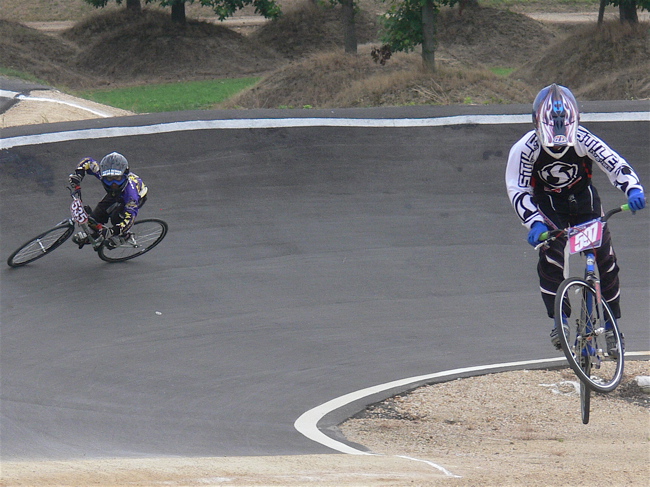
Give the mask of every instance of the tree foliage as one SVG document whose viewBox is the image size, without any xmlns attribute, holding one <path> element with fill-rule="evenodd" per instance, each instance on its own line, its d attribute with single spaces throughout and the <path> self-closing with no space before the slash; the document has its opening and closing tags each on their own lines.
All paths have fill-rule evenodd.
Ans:
<svg viewBox="0 0 650 487">
<path fill-rule="evenodd" d="M 625 5 L 626 4 L 635 8 L 638 8 L 642 10 L 650 10 L 650 0 L 609 0 L 609 4 L 616 6 L 620 6 L 621 4 Z"/>
<path fill-rule="evenodd" d="M 402 51 L 407 52 L 411 51 L 416 47 L 422 44 L 424 39 L 424 34 L 422 25 L 423 21 L 423 8 L 429 4 L 437 14 L 441 6 L 445 5 L 452 6 L 458 2 L 458 0 L 390 0 L 390 7 L 380 20 L 383 28 L 382 41 L 386 43 L 390 47 L 392 51 Z"/>
<path fill-rule="evenodd" d="M 237 11 L 249 5 L 254 6 L 255 12 L 260 14 L 267 18 L 277 18 L 281 13 L 280 6 L 273 0 L 197 0 L 201 5 L 212 8 L 221 21 L 231 16 Z M 144 4 L 157 3 L 164 7 L 172 7 L 172 11 L 177 10 L 184 12 L 185 4 L 193 4 L 195 0 L 144 0 Z M 84 0 L 88 3 L 96 7 L 105 7 L 111 0 Z M 130 4 L 132 0 L 115 0 L 118 5 L 125 3 Z"/>
<path fill-rule="evenodd" d="M 246 6 L 251 5 L 254 7 L 256 13 L 260 14 L 266 18 L 274 19 L 281 15 L 281 7 L 273 0 L 199 0 L 202 6 L 211 7 L 221 21 L 233 15 L 238 10 L 242 9 Z M 176 0 L 160 0 L 162 4 L 172 2 Z M 189 0 L 190 4 L 194 0 Z M 147 0 L 151 2 L 156 0 Z"/>
<path fill-rule="evenodd" d="M 391 3 L 388 11 L 381 19 L 383 30 L 382 39 L 391 51 L 400 51 L 409 52 L 419 45 L 422 45 L 422 52 L 423 68 L 430 71 L 435 71 L 434 59 L 437 42 L 436 36 L 438 13 L 442 5 L 454 6 L 459 0 L 389 0 Z"/>
</svg>

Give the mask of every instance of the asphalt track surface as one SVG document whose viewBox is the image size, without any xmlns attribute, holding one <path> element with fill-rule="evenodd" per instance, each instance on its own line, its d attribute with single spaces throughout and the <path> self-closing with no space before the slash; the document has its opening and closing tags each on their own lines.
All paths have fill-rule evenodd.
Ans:
<svg viewBox="0 0 650 487">
<path fill-rule="evenodd" d="M 0 155 L 1 253 L 4 259 L 23 242 L 68 217 L 67 176 L 83 156 L 99 157 L 115 149 L 125 154 L 150 188 L 150 197 L 140 216 L 166 219 L 171 229 L 166 239 L 151 253 L 123 264 L 107 264 L 69 242 L 46 257 L 21 269 L 0 269 L 2 338 L 0 346 L 2 460 L 156 456 L 235 456 L 334 453 L 296 431 L 294 423 L 304 412 L 350 392 L 401 379 L 478 365 L 558 357 L 547 338 L 552 323 L 544 315 L 536 278 L 536 257 L 508 201 L 503 178 L 508 149 L 528 128 L 528 107 L 423 107 L 395 110 L 195 112 L 11 128 L 4 130 Z M 615 216 L 610 223 L 622 270 L 624 327 L 629 351 L 649 350 L 650 211 Z M 647 187 L 650 176 L 650 123 L 645 115 L 640 122 L 584 122 L 632 163 Z M 347 405 L 318 425 L 325 430 L 369 404 L 413 385 L 384 391 Z M 647 103 L 585 104 L 583 112 L 648 112 Z M 594 177 L 607 208 L 626 202 L 598 170 Z M 103 193 L 95 179 L 83 182 L 85 202 L 95 203 Z M 478 115 L 501 113 L 526 115 L 485 124 Z M 408 127 L 385 119 L 440 122 Z M 287 113 L 299 122 L 285 124 Z M 343 126 L 333 118 L 354 121 Z M 438 119 L 455 115 L 471 118 Z"/>
</svg>

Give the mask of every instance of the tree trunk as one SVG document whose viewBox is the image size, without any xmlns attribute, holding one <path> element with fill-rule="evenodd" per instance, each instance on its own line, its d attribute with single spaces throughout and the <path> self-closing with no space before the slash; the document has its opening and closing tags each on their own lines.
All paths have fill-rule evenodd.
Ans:
<svg viewBox="0 0 650 487">
<path fill-rule="evenodd" d="M 133 13 L 139 13 L 142 11 L 141 2 L 140 0 L 127 0 L 126 3 L 126 9 L 132 12 Z"/>
<path fill-rule="evenodd" d="M 606 5 L 609 3 L 609 0 L 600 0 L 599 10 L 598 17 L 598 25 L 602 25 L 604 18 L 604 14 Z"/>
<path fill-rule="evenodd" d="M 357 42 L 355 20 L 354 0 L 341 0 L 344 26 L 344 40 L 345 52 L 351 54 L 357 54 Z"/>
<path fill-rule="evenodd" d="M 637 4 L 635 0 L 621 0 L 619 6 L 620 22 L 625 23 L 638 24 Z"/>
<path fill-rule="evenodd" d="M 435 72 L 436 27 L 436 23 L 438 10 L 434 6 L 433 1 L 429 0 L 425 2 L 422 8 L 422 29 L 423 33 L 422 54 L 423 67 L 426 71 Z"/>
<path fill-rule="evenodd" d="M 177 1 L 170 6 L 172 7 L 171 14 L 171 20 L 176 23 L 184 25 L 186 22 L 185 5 L 184 1 Z"/>
</svg>

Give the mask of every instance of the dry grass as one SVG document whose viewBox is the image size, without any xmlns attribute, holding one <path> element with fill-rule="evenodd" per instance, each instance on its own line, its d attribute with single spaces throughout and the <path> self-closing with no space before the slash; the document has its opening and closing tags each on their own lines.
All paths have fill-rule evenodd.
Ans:
<svg viewBox="0 0 650 487">
<path fill-rule="evenodd" d="M 60 35 L 48 35 L 12 22 L 0 21 L 0 63 L 3 67 L 30 73 L 60 89 L 75 89 L 148 83 L 263 75 L 263 82 L 228 103 L 227 107 L 352 107 L 413 104 L 498 103 L 529 103 L 541 86 L 559 81 L 573 89 L 580 99 L 638 99 L 650 96 L 648 27 L 645 23 L 634 29 L 614 23 L 587 29 L 575 27 L 558 32 L 521 14 L 489 8 L 464 11 L 460 17 L 457 10 L 446 9 L 440 16 L 437 72 L 432 75 L 421 71 L 418 53 L 394 54 L 385 66 L 373 63 L 369 49 L 379 46 L 376 22 L 373 15 L 363 10 L 358 16 L 358 32 L 361 45 L 357 56 L 344 55 L 340 12 L 339 8 L 317 8 L 307 0 L 286 0 L 283 4 L 291 5 L 283 18 L 266 24 L 246 37 L 221 25 L 191 20 L 183 27 L 171 23 L 168 11 L 148 9 L 139 17 L 126 15 L 123 9 L 96 11 Z M 499 77 L 488 71 L 490 67 L 520 68 L 510 77 Z M 377 13 L 376 0 L 364 0 L 362 4 Z M 5 5 L 21 6 L 17 0 L 0 0 Z M 36 3 L 43 8 L 45 0 Z"/>
<path fill-rule="evenodd" d="M 344 39 L 342 14 L 340 8 L 334 8 L 330 6 L 320 7 L 309 0 L 303 0 L 286 9 L 281 17 L 255 30 L 250 37 L 262 45 L 270 47 L 290 60 L 297 60 L 327 50 L 336 49 L 343 45 Z M 379 37 L 379 27 L 375 16 L 363 10 L 356 15 L 355 26 L 358 43 L 376 42 Z"/>
<path fill-rule="evenodd" d="M 423 72 L 420 68 L 420 61 L 416 55 L 411 55 L 411 70 L 376 76 L 356 82 L 337 96 L 334 100 L 334 106 L 354 107 L 392 105 L 449 104 L 492 104 L 525 103 L 534 97 L 534 92 L 527 85 L 515 80 L 501 78 L 484 69 L 460 68 L 441 64 L 434 74 Z"/>
<path fill-rule="evenodd" d="M 412 68 L 413 64 L 405 58 L 387 68 L 373 62 L 369 55 L 363 56 L 348 55 L 338 50 L 313 55 L 299 62 L 291 63 L 277 70 L 254 87 L 227 103 L 227 107 L 264 108 L 283 106 L 288 107 L 301 107 L 307 105 L 317 107 L 336 106 L 336 99 L 344 92 L 354 85 L 365 81 L 371 83 L 377 76 L 386 72 L 393 73 Z"/>
<path fill-rule="evenodd" d="M 605 23 L 601 26 L 591 25 L 582 27 L 562 41 L 554 44 L 537 59 L 525 65 L 512 75 L 530 83 L 534 82 L 543 85 L 553 82 L 558 82 L 573 88 L 576 95 L 583 99 L 597 100 L 614 99 L 641 99 L 650 97 L 650 50 L 649 27 L 647 23 L 632 26 L 615 21 Z"/>
<path fill-rule="evenodd" d="M 77 57 L 75 64 L 79 70 L 94 72 L 116 83 L 126 84 L 139 82 L 193 80 L 250 76 L 268 72 L 284 61 L 277 53 L 221 25 L 191 20 L 184 27 L 173 23 L 166 13 L 148 10 L 134 20 L 123 10 L 110 15 L 97 15 L 64 33 L 64 37 L 86 46 Z"/>
</svg>

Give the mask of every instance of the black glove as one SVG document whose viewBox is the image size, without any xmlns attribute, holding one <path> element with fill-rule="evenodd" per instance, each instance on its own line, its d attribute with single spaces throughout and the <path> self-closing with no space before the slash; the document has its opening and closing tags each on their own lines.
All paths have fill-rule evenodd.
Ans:
<svg viewBox="0 0 650 487">
<path fill-rule="evenodd" d="M 69 183 L 71 188 L 77 190 L 75 189 L 79 189 L 82 179 L 82 177 L 75 173 L 74 173 L 69 176 Z"/>
</svg>

